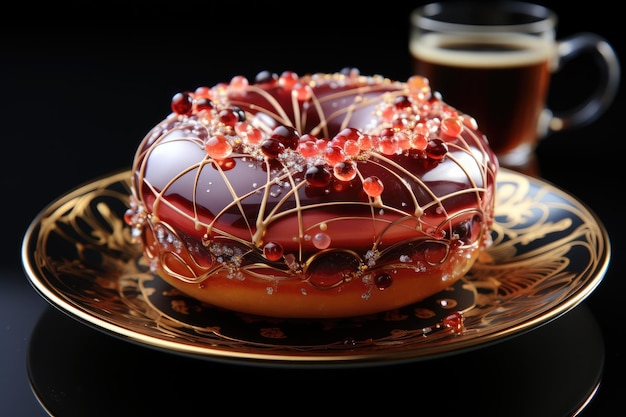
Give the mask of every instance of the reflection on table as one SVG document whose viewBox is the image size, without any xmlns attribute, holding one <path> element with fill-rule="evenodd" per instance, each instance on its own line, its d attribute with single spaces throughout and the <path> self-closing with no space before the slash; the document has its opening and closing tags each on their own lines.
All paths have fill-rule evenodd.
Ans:
<svg viewBox="0 0 626 417">
<path fill-rule="evenodd" d="M 34 391 L 51 414 L 63 416 L 151 415 L 170 411 L 182 415 L 213 412 L 225 405 L 233 412 L 251 406 L 270 411 L 284 412 L 286 407 L 300 404 L 302 408 L 288 413 L 336 411 L 354 413 L 376 410 L 414 409 L 416 413 L 421 409 L 441 408 L 438 415 L 525 416 L 556 416 L 575 415 L 592 397 L 601 381 L 604 358 L 604 343 L 597 324 L 587 307 L 581 305 L 565 315 L 537 329 L 500 343 L 473 351 L 430 360 L 387 366 L 382 364 L 354 367 L 335 366 L 314 368 L 257 366 L 244 366 L 212 360 L 204 360 L 142 346 L 103 333 L 73 319 L 51 307 L 43 313 L 31 337 L 28 365 Z M 234 404 L 226 401 L 231 397 L 238 399 Z"/>
</svg>

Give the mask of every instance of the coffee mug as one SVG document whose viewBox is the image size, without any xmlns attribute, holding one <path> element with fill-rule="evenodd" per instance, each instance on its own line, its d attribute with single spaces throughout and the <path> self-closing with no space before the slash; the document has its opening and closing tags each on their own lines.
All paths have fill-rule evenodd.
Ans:
<svg viewBox="0 0 626 417">
<path fill-rule="evenodd" d="M 613 48 L 603 37 L 593 33 L 581 32 L 562 39 L 556 39 L 557 14 L 552 10 L 529 2 L 503 1 L 490 3 L 452 1 L 427 4 L 412 11 L 409 45 L 415 72 L 428 78 L 432 91 L 438 91 L 447 103 L 474 118 L 481 130 L 487 137 L 502 166 L 514 168 L 526 166 L 532 160 L 538 141 L 551 133 L 589 124 L 602 115 L 614 100 L 621 77 L 619 61 Z M 546 107 L 551 77 L 564 66 L 583 54 L 595 56 L 599 72 L 594 89 L 586 100 L 568 110 L 552 111 Z"/>
</svg>

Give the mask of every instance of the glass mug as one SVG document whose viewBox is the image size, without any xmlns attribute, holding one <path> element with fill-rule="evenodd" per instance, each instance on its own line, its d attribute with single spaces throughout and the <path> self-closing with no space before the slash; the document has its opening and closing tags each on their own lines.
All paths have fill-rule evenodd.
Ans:
<svg viewBox="0 0 626 417">
<path fill-rule="evenodd" d="M 531 164 L 538 140 L 553 132 L 589 124 L 600 116 L 614 100 L 620 80 L 620 66 L 614 49 L 604 38 L 592 33 L 582 32 L 560 40 L 556 39 L 557 16 L 554 11 L 536 4 L 512 1 L 486 3 L 453 1 L 433 3 L 418 8 L 412 11 L 409 45 L 415 72 L 428 78 L 432 89 L 441 93 L 445 102 L 476 119 L 480 129 L 487 137 L 502 166 L 516 169 Z M 568 111 L 553 112 L 546 107 L 551 76 L 570 61 L 584 53 L 595 54 L 599 73 L 594 90 L 584 102 Z"/>
</svg>

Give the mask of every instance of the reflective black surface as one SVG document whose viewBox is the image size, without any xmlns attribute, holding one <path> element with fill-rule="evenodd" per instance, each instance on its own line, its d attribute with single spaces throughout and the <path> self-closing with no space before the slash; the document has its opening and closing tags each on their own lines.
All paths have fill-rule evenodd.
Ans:
<svg viewBox="0 0 626 417">
<path fill-rule="evenodd" d="M 604 359 L 604 344 L 598 325 L 586 306 L 581 306 L 562 318 L 524 336 L 467 354 L 411 364 L 337 369 L 298 369 L 238 366 L 178 356 L 133 345 L 93 330 L 49 307 L 40 318 L 31 336 L 28 363 L 34 390 L 51 414 L 66 416 L 112 416 L 122 409 L 141 415 L 156 415 L 167 410 L 176 415 L 198 415 L 213 408 L 218 411 L 220 398 L 226 398 L 234 392 L 257 403 L 286 401 L 281 395 L 301 395 L 301 409 L 296 402 L 292 411 L 323 412 L 336 395 L 356 394 L 347 410 L 365 412 L 372 406 L 391 411 L 396 407 L 390 399 L 396 397 L 410 398 L 411 392 L 442 415 L 508 416 L 573 415 L 593 393 L 599 383 Z M 379 403 L 369 404 L 368 394 L 371 390 L 371 395 L 380 396 Z"/>
<path fill-rule="evenodd" d="M 556 135 L 541 143 L 537 152 L 539 175 L 584 202 L 601 218 L 610 235 L 613 256 L 605 279 L 583 304 L 569 314 L 537 330 L 488 349 L 442 359 L 437 362 L 337 372 L 317 371 L 308 374 L 295 371 L 232 367 L 175 356 L 100 334 L 53 309 L 30 287 L 20 265 L 20 243 L 27 226 L 46 204 L 85 181 L 129 166 L 136 147 L 143 135 L 169 111 L 169 99 L 175 92 L 225 80 L 240 72 L 251 77 L 261 70 L 333 71 L 350 66 L 404 80 L 410 72 L 405 26 L 410 4 L 386 4 L 379 8 L 356 7 L 345 12 L 320 13 L 323 3 L 307 4 L 305 17 L 292 6 L 260 1 L 251 15 L 241 15 L 243 5 L 224 2 L 224 10 L 199 10 L 197 4 L 176 4 L 177 9 L 155 10 L 163 19 L 144 20 L 146 11 L 130 4 L 114 15 L 97 5 L 84 6 L 75 20 L 34 20 L 32 13 L 5 15 L 0 30 L 0 83 L 2 94 L 2 161 L 0 171 L 3 240 L 0 273 L 0 416 L 48 416 L 29 385 L 29 372 L 38 394 L 50 410 L 96 407 L 91 414 L 62 412 L 57 415 L 93 415 L 119 407 L 115 415 L 144 415 L 152 408 L 179 410 L 181 415 L 201 405 L 208 415 L 225 406 L 229 412 L 259 410 L 276 415 L 333 408 L 337 414 L 371 412 L 422 414 L 433 404 L 458 416 L 458 410 L 482 404 L 487 413 L 497 408 L 504 415 L 558 416 L 571 414 L 593 389 L 600 373 L 599 391 L 580 415 L 586 417 L 617 415 L 623 411 L 625 333 L 621 320 L 625 292 L 624 223 L 620 202 L 624 179 L 624 156 L 619 150 L 624 137 L 624 96 L 620 93 L 608 113 L 590 126 Z M 605 0 L 565 11 L 565 4 L 545 1 L 561 14 L 559 32 L 564 35 L 582 30 L 597 32 L 610 39 L 623 56 L 620 14 Z M 569 104 L 591 87 L 594 74 L 589 70 L 576 73 L 567 71 L 554 80 L 553 106 Z M 278 19 L 278 7 L 292 17 Z M 577 88 L 563 86 L 573 80 Z"/>
</svg>

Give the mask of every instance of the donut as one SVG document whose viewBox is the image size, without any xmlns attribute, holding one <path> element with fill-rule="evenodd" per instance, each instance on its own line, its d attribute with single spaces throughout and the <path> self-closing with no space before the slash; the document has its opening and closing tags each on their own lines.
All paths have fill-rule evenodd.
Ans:
<svg viewBox="0 0 626 417">
<path fill-rule="evenodd" d="M 444 290 L 466 275 L 478 257 L 492 244 L 490 232 L 494 221 L 494 198 L 498 161 L 474 119 L 445 102 L 422 75 L 412 75 L 405 83 L 376 75 L 366 76 L 352 68 L 332 73 L 259 72 L 252 81 L 240 74 L 228 81 L 175 94 L 171 100 L 171 112 L 142 138 L 133 159 L 129 204 L 125 219 L 151 270 L 177 290 L 209 306 L 240 313 L 279 318 L 339 318 L 375 314 L 409 306 Z"/>
</svg>

